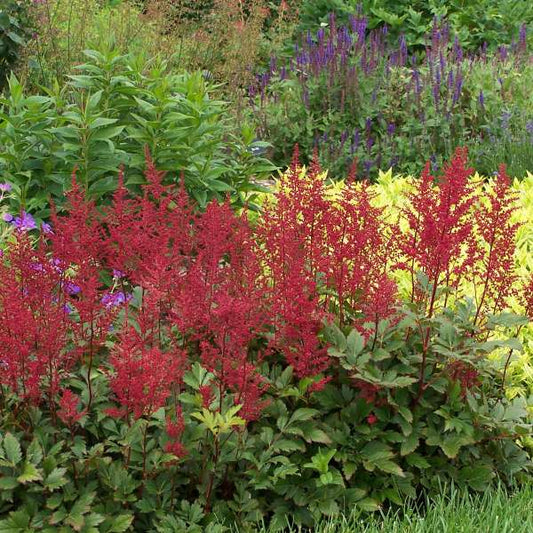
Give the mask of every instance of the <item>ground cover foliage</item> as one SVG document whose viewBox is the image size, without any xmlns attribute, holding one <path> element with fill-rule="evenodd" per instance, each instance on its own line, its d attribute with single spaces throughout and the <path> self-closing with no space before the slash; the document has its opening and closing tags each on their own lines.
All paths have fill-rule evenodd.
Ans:
<svg viewBox="0 0 533 533">
<path fill-rule="evenodd" d="M 491 187 L 472 182 L 464 151 L 459 151 L 437 180 L 427 169 L 407 196 L 403 225 L 392 220 L 374 202 L 371 186 L 351 181 L 332 202 L 317 164 L 306 173 L 295 162 L 282 181 L 274 201 L 267 203 L 253 225 L 227 204 L 210 203 L 204 212 L 193 209 L 183 188 L 165 184 L 149 158 L 142 195 L 130 197 L 121 179 L 111 205 L 99 211 L 74 178 L 65 214 L 52 214 L 50 225 L 39 228 L 28 213 L 11 219 L 12 232 L 3 251 L 0 295 L 2 382 L 2 513 L 11 513 L 4 527 L 114 531 L 132 529 L 168 531 L 207 527 L 215 518 L 252 529 L 265 519 L 273 529 L 285 527 L 288 514 L 296 524 L 311 526 L 322 515 L 334 516 L 353 507 L 370 510 L 440 490 L 440 483 L 453 481 L 462 487 L 482 491 L 493 479 L 508 483 L 527 479 L 531 464 L 526 446 L 532 425 L 525 396 L 506 397 L 511 356 L 520 347 L 517 337 L 532 315 L 532 279 L 519 279 L 514 260 L 517 225 L 512 219 L 515 197 L 503 167 Z M 521 315 L 507 311 L 508 297 L 520 302 Z M 463 290 L 465 282 L 479 287 L 473 297 Z M 395 276 L 408 279 L 403 291 Z"/>
<path fill-rule="evenodd" d="M 474 494 L 462 493 L 455 488 L 443 487 L 441 494 L 432 499 L 428 499 L 422 503 L 413 501 L 407 502 L 402 509 L 371 515 L 355 511 L 352 515 L 338 519 L 325 519 L 316 525 L 316 531 L 322 533 L 440 533 L 444 531 L 448 533 L 483 533 L 490 531 L 527 532 L 533 525 L 530 520 L 532 504 L 530 487 L 510 493 L 500 487 L 496 490 L 489 490 L 482 494 Z M 289 526 L 285 531 L 297 533 L 303 530 Z M 268 528 L 264 527 L 257 530 L 261 533 L 267 532 Z"/>
</svg>

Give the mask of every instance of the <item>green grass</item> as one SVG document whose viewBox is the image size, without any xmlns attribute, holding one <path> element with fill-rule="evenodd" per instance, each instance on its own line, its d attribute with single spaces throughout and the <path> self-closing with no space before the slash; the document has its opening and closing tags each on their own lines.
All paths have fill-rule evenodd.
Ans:
<svg viewBox="0 0 533 533">
<path fill-rule="evenodd" d="M 452 488 L 436 498 L 425 502 L 424 509 L 417 508 L 413 503 L 407 502 L 400 510 L 378 513 L 372 515 L 361 513 L 339 519 L 325 521 L 317 525 L 313 533 L 498 533 L 533 533 L 533 483 L 510 494 L 501 488 L 492 490 L 479 494 L 464 493 Z M 287 527 L 286 532 L 301 532 L 305 530 Z M 271 533 L 268 529 L 263 528 L 257 533 Z"/>
</svg>

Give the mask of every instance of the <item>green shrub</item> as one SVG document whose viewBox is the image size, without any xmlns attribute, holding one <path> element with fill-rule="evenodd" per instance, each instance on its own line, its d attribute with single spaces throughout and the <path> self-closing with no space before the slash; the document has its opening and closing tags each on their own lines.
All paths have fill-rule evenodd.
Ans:
<svg viewBox="0 0 533 533">
<path fill-rule="evenodd" d="M 347 23 L 350 15 L 361 13 L 368 18 L 368 25 L 370 29 L 387 25 L 391 39 L 397 40 L 400 34 L 405 34 L 408 47 L 422 49 L 425 44 L 425 34 L 430 31 L 435 17 L 445 18 L 449 24 L 451 32 L 458 35 L 461 45 L 470 50 L 479 49 L 485 42 L 491 49 L 503 44 L 509 44 L 518 37 L 519 27 L 524 24 L 530 27 L 533 22 L 533 4 L 519 0 L 481 0 L 474 2 L 461 0 L 305 0 L 301 5 L 300 31 L 315 31 L 320 24 L 327 24 L 329 13 L 334 12 L 342 23 Z"/>
<path fill-rule="evenodd" d="M 26 49 L 22 63 L 17 70 L 17 76 L 24 79 L 26 86 L 33 91 L 38 91 L 39 84 L 52 87 L 56 79 L 62 85 L 74 66 L 85 61 L 84 51 L 88 49 L 101 48 L 104 44 L 114 49 L 120 54 L 144 52 L 154 55 L 161 51 L 162 38 L 157 35 L 157 18 L 150 20 L 142 15 L 140 10 L 134 1 L 70 0 L 45 0 L 47 1 L 34 3 L 31 9 L 32 16 L 38 22 L 36 30 Z"/>
<path fill-rule="evenodd" d="M 22 48 L 30 34 L 30 22 L 28 14 L 28 2 L 25 0 L 3 0 L 0 10 L 0 92 L 6 82 L 10 72 L 17 64 L 20 58 Z"/>
<path fill-rule="evenodd" d="M 236 134 L 226 119 L 226 104 L 210 97 L 211 88 L 200 74 L 174 74 L 168 71 L 165 63 L 144 59 L 140 56 L 120 56 L 115 52 L 87 52 L 88 62 L 79 66 L 66 85 L 39 95 L 27 95 L 15 77 L 10 78 L 9 93 L 0 102 L 0 175 L 12 184 L 15 192 L 12 208 L 21 207 L 40 216 L 46 216 L 49 197 L 60 205 L 65 191 L 69 186 L 72 169 L 77 167 L 79 178 L 88 194 L 100 201 L 116 187 L 117 168 L 122 164 L 128 172 L 128 185 L 132 187 L 142 182 L 146 147 L 150 150 L 159 168 L 169 172 L 168 179 L 178 181 L 183 173 L 186 189 L 203 207 L 211 198 L 224 198 L 228 193 L 236 204 L 242 205 L 249 192 L 256 188 L 250 179 L 272 171 L 273 167 L 255 154 L 254 134 L 246 125 Z"/>
</svg>

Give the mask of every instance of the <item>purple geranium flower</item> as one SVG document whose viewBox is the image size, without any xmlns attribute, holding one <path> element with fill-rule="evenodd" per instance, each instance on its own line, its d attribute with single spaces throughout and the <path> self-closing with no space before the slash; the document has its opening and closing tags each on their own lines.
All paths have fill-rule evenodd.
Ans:
<svg viewBox="0 0 533 533">
<path fill-rule="evenodd" d="M 23 210 L 22 215 L 11 219 L 11 223 L 20 231 L 26 231 L 38 228 L 37 227 L 36 223 L 33 216 Z"/>
<path fill-rule="evenodd" d="M 76 284 L 72 282 L 68 281 L 65 284 L 65 289 L 67 293 L 71 296 L 78 295 L 81 291 L 81 287 Z"/>
<path fill-rule="evenodd" d="M 43 233 L 47 235 L 53 234 L 52 228 L 51 225 L 45 222 L 42 222 L 41 227 Z"/>
<path fill-rule="evenodd" d="M 132 296 L 130 294 L 126 294 L 121 291 L 116 293 L 107 293 L 102 297 L 101 302 L 104 306 L 104 307 L 108 308 L 115 307 L 125 303 L 130 300 L 131 300 Z"/>
</svg>

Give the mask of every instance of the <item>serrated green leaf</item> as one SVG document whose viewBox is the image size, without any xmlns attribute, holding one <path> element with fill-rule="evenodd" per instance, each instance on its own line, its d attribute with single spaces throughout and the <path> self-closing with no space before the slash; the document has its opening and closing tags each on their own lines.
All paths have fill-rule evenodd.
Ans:
<svg viewBox="0 0 533 533">
<path fill-rule="evenodd" d="M 43 478 L 34 464 L 26 462 L 24 465 L 22 473 L 18 476 L 17 481 L 23 484 L 33 481 L 41 480 Z"/>
<path fill-rule="evenodd" d="M 3 442 L 3 448 L 4 448 L 7 460 L 13 465 L 17 465 L 22 459 L 22 454 L 20 445 L 18 441 L 12 434 L 8 432 L 5 436 Z"/>
<path fill-rule="evenodd" d="M 290 419 L 289 423 L 291 424 L 298 421 L 304 421 L 309 420 L 318 414 L 319 412 L 318 410 L 310 408 L 298 408 L 293 414 Z"/>
</svg>

